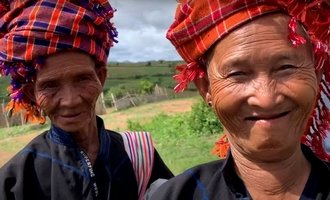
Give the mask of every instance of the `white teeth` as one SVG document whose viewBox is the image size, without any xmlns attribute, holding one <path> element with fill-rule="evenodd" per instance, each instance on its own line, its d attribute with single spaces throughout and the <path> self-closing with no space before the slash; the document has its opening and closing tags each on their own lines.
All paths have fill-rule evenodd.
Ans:
<svg viewBox="0 0 330 200">
<path fill-rule="evenodd" d="M 267 120 L 274 119 L 285 116 L 286 115 L 290 112 L 288 110 L 287 112 L 283 112 L 275 115 L 271 115 L 270 117 L 262 117 L 256 116 L 248 117 L 245 119 L 253 121 L 262 120 Z"/>
</svg>

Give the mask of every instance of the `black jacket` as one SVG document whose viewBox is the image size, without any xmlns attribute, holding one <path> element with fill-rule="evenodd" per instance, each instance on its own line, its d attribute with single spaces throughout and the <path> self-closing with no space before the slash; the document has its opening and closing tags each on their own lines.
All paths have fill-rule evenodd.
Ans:
<svg viewBox="0 0 330 200">
<path fill-rule="evenodd" d="M 195 167 L 186 171 L 180 175 L 171 179 L 164 184 L 152 195 L 151 200 L 252 200 L 242 180 L 237 175 L 234 169 L 232 156 L 230 155 L 224 160 L 215 161 Z M 330 173 L 329 164 L 321 161 L 310 151 L 308 147 L 302 145 L 303 153 L 311 164 L 312 170 L 300 200 L 313 200 L 315 199 L 320 200 L 330 199 Z"/>
<path fill-rule="evenodd" d="M 21 200 L 45 200 L 49 199 L 64 200 L 71 200 L 94 199 L 91 181 L 85 161 L 80 153 L 80 149 L 73 140 L 71 135 L 53 126 L 50 130 L 43 133 L 35 138 L 6 164 L 0 170 L 0 200 L 14 199 Z M 93 168 L 94 173 L 99 192 L 99 199 L 124 200 L 136 200 L 138 195 L 137 184 L 133 168 L 124 148 L 122 138 L 118 133 L 104 129 L 103 121 L 98 117 L 98 125 L 100 141 L 100 151 Z M 170 179 L 173 175 L 162 161 L 157 152 L 155 152 L 154 166 L 149 184 L 159 178 Z"/>
</svg>

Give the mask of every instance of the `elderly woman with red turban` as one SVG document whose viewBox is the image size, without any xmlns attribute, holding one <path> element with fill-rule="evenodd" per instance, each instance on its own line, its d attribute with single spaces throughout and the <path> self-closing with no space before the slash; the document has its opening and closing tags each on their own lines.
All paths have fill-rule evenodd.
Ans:
<svg viewBox="0 0 330 200">
<path fill-rule="evenodd" d="M 330 130 L 329 116 L 330 78 L 330 6 L 328 1 L 314 0 L 185 0 L 179 3 L 174 22 L 168 30 L 167 36 L 187 64 L 178 67 L 180 73 L 174 77 L 179 83 L 174 90 L 183 91 L 189 82 L 193 81 L 204 99 L 213 108 L 224 127 L 225 135 L 216 144 L 215 152 L 224 159 L 208 163 L 192 168 L 165 183 L 151 197 L 156 200 L 175 199 L 181 200 L 200 199 L 220 200 L 241 199 L 271 200 L 276 199 L 287 200 L 302 199 L 330 199 L 330 156 L 324 149 L 324 139 Z"/>
<path fill-rule="evenodd" d="M 95 115 L 95 104 L 102 90 L 107 74 L 106 64 L 110 48 L 116 40 L 117 32 L 110 21 L 114 11 L 107 0 L 16 0 L 12 1 L 2 0 L 0 4 L 0 69 L 1 75 L 11 75 L 11 84 L 8 89 L 11 99 L 7 107 L 10 115 L 23 110 L 27 121 L 36 121 L 44 123 L 46 115 L 51 121 L 51 128 L 35 138 L 6 164 L 0 170 L 0 199 L 35 200 L 55 199 L 72 200 L 90 199 L 133 200 L 142 199 L 145 191 L 153 181 L 159 178 L 167 179 L 173 176 L 154 149 L 149 134 L 144 132 L 121 134 L 105 129 L 103 120 Z"/>
</svg>

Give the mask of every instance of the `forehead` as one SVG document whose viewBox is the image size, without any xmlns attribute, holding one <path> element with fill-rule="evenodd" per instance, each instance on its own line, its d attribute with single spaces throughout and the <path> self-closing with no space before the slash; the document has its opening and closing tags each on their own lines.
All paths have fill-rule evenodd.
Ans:
<svg viewBox="0 0 330 200">
<path fill-rule="evenodd" d="M 85 72 L 93 72 L 95 69 L 95 63 L 91 56 L 87 54 L 76 51 L 66 51 L 48 56 L 45 60 L 45 63 L 37 73 L 37 80 L 42 79 L 44 79 L 48 77 L 63 76 L 71 76 Z"/>
<path fill-rule="evenodd" d="M 214 46 L 212 50 L 207 55 L 209 59 L 216 57 L 219 57 L 219 59 L 223 59 L 229 57 L 239 57 L 243 54 L 247 56 L 268 56 L 279 53 L 288 52 L 297 53 L 310 54 L 311 52 L 310 44 L 304 45 L 299 46 L 298 48 L 294 48 L 291 42 L 288 38 L 289 32 L 288 25 L 290 17 L 280 13 L 271 14 L 261 17 L 246 24 L 242 26 L 230 33 L 223 39 L 217 42 Z M 298 26 L 297 33 L 304 37 L 308 40 L 307 36 L 301 26 Z"/>
</svg>

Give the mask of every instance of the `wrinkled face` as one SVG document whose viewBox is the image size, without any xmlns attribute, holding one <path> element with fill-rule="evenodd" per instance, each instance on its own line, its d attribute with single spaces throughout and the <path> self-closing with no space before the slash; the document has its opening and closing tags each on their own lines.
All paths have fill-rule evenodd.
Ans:
<svg viewBox="0 0 330 200">
<path fill-rule="evenodd" d="M 77 52 L 68 51 L 49 56 L 46 60 L 45 65 L 39 70 L 37 74 L 34 92 L 38 105 L 43 109 L 54 125 L 68 132 L 78 132 L 93 124 L 95 120 L 95 112 L 94 110 L 97 99 L 102 90 L 102 84 L 99 78 L 101 72 L 96 69 L 94 61 L 89 55 Z"/>
<path fill-rule="evenodd" d="M 262 17 L 241 27 L 216 44 L 209 56 L 208 75 L 210 86 L 209 91 L 213 106 L 219 118 L 229 133 L 228 137 L 231 144 L 234 148 L 247 155 L 253 155 L 262 158 L 266 158 L 270 155 L 281 157 L 283 152 L 292 151 L 300 145 L 300 139 L 306 127 L 310 115 L 314 107 L 318 91 L 318 79 L 315 71 L 312 50 L 309 44 L 294 48 L 287 38 L 288 34 L 287 26 L 289 17 L 279 14 Z M 299 34 L 304 35 L 301 29 Z"/>
</svg>

